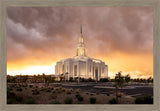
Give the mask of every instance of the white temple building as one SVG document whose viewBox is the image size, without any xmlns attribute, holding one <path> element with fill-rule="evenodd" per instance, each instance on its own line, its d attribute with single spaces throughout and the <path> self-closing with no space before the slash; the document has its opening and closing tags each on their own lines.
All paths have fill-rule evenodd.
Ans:
<svg viewBox="0 0 160 111">
<path fill-rule="evenodd" d="M 104 64 L 106 63 L 98 59 L 94 59 L 87 56 L 86 53 L 86 48 L 83 40 L 82 29 L 82 25 L 81 23 L 81 27 L 80 34 L 81 34 L 79 38 L 79 42 L 76 49 L 76 56 L 72 57 L 74 58 L 69 58 L 61 60 L 56 63 L 55 70 L 55 75 L 57 76 L 61 76 L 59 75 L 64 74 L 66 77 L 68 81 L 70 77 L 74 77 L 72 78 L 79 77 L 84 78 L 86 79 L 91 78 L 95 80 L 100 80 L 100 78 L 107 78 L 108 76 L 108 65 Z"/>
</svg>

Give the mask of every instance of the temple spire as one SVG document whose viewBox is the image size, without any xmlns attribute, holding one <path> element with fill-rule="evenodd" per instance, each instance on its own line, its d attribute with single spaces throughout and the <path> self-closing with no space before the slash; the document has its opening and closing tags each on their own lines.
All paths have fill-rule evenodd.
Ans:
<svg viewBox="0 0 160 111">
<path fill-rule="evenodd" d="M 79 43 L 83 43 L 83 39 L 82 30 L 82 23 L 81 21 L 80 30 L 80 34 L 81 34 L 79 38 Z"/>
<path fill-rule="evenodd" d="M 81 22 L 81 27 L 80 32 L 82 36 L 82 24 Z"/>
<path fill-rule="evenodd" d="M 81 22 L 80 29 L 80 34 L 79 41 L 76 51 L 76 55 L 79 56 L 86 56 L 86 50 L 83 39 L 82 28 L 82 24 Z"/>
</svg>

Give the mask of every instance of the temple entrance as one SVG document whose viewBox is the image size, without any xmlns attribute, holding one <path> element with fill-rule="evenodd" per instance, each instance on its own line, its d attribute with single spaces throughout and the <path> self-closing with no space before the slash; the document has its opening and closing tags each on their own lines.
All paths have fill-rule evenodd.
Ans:
<svg viewBox="0 0 160 111">
<path fill-rule="evenodd" d="M 77 65 L 74 65 L 74 76 L 77 76 Z"/>
<path fill-rule="evenodd" d="M 98 80 L 98 67 L 96 67 L 95 70 L 95 78 L 97 82 Z"/>
</svg>

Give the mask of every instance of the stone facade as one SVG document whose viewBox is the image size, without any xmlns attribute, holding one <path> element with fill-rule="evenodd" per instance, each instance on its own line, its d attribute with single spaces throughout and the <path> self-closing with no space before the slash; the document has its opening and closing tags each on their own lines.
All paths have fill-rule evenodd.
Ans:
<svg viewBox="0 0 160 111">
<path fill-rule="evenodd" d="M 74 77 L 79 77 L 87 79 L 90 78 L 97 80 L 99 80 L 101 78 L 107 78 L 108 76 L 108 65 L 104 65 L 106 64 L 102 61 L 98 59 L 94 59 L 87 56 L 86 53 L 86 48 L 83 41 L 82 28 L 82 24 L 81 26 L 81 36 L 79 37 L 79 41 L 78 45 L 76 49 L 76 56 L 75 56 L 72 58 L 64 59 L 57 62 L 55 68 L 55 75 L 57 76 L 61 76 L 59 75 L 64 74 L 66 76 L 67 80 L 71 77 L 76 78 Z"/>
</svg>

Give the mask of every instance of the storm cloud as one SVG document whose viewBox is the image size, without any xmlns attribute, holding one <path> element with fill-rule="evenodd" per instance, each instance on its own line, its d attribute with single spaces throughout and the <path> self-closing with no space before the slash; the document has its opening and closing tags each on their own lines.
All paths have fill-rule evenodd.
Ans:
<svg viewBox="0 0 160 111">
<path fill-rule="evenodd" d="M 61 57 L 73 57 L 75 54 L 76 45 L 78 42 L 78 38 L 80 35 L 80 24 L 82 21 L 83 27 L 83 31 L 84 39 L 87 49 L 87 54 L 92 57 L 100 55 L 109 56 L 116 51 L 127 54 L 152 54 L 153 50 L 153 8 L 149 7 L 42 7 L 8 7 L 7 10 L 7 61 L 15 61 L 22 60 L 26 58 L 39 59 L 51 58 L 51 60 L 57 60 Z"/>
</svg>

